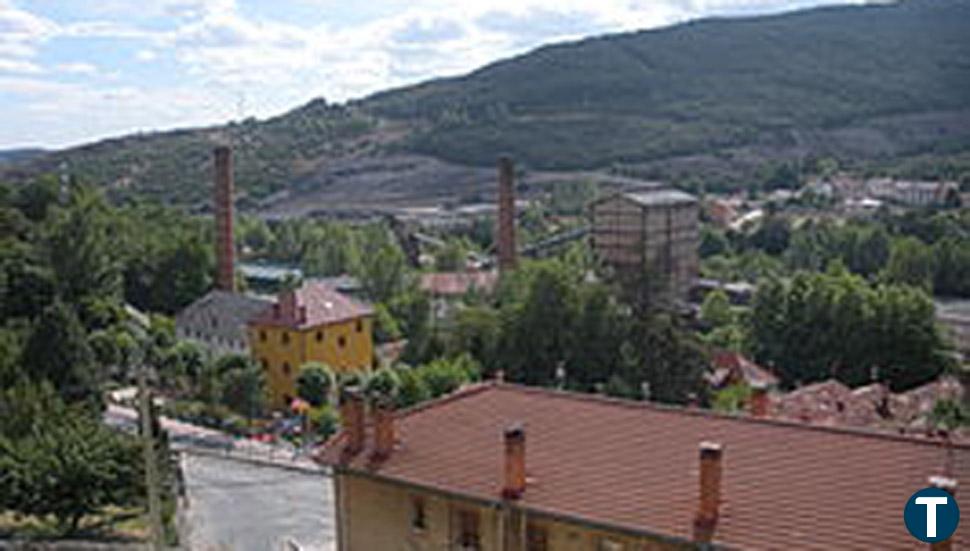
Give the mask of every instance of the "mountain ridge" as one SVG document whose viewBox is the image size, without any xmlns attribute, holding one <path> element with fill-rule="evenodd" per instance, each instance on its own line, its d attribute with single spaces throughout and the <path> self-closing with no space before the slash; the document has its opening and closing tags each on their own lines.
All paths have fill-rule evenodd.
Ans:
<svg viewBox="0 0 970 551">
<path fill-rule="evenodd" d="M 706 18 L 664 28 L 607 35 L 543 46 L 524 54 L 491 63 L 462 76 L 437 79 L 377 93 L 336 106 L 317 99 L 279 116 L 259 121 L 251 119 L 213 127 L 123 137 L 47 154 L 0 170 L 0 179 L 22 180 L 41 172 L 65 168 L 108 188 L 113 195 L 192 204 L 207 198 L 209 149 L 215 141 L 229 140 L 237 150 L 237 181 L 245 206 L 259 207 L 279 196 L 335 190 L 328 200 L 339 201 L 341 172 L 353 172 L 356 159 L 364 171 L 382 156 L 428 158 L 459 166 L 490 166 L 499 154 L 511 154 L 528 169 L 553 171 L 611 169 L 652 178 L 742 181 L 764 164 L 831 155 L 849 165 L 943 164 L 970 175 L 970 93 L 970 5 L 970 0 L 909 0 L 894 4 L 836 6 L 763 16 Z M 414 180 L 415 199 L 428 194 L 421 171 L 401 173 L 396 190 Z M 384 189 L 376 183 L 371 191 L 379 204 Z"/>
</svg>

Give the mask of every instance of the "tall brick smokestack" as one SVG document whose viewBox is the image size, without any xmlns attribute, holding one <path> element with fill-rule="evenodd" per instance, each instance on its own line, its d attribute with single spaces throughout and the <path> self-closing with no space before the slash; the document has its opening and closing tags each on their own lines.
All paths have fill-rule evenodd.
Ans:
<svg viewBox="0 0 970 551">
<path fill-rule="evenodd" d="M 214 149 L 215 187 L 216 245 L 217 272 L 216 277 L 216 288 L 231 292 L 235 292 L 235 281 L 234 264 L 235 256 L 233 226 L 233 201 L 234 191 L 232 161 L 230 148 L 226 146 L 219 146 Z"/>
<path fill-rule="evenodd" d="M 515 207 L 514 166 L 512 160 L 508 157 L 503 156 L 499 160 L 498 218 L 497 232 L 498 264 L 500 271 L 513 270 L 517 264 L 515 220 Z"/>
</svg>

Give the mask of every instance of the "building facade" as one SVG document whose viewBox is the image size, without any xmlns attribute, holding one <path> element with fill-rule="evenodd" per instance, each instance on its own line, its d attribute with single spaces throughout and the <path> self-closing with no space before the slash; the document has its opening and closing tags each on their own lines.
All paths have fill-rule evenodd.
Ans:
<svg viewBox="0 0 970 551">
<path fill-rule="evenodd" d="M 178 313 L 175 320 L 177 338 L 195 343 L 212 356 L 220 356 L 230 354 L 248 354 L 249 350 L 246 328 L 248 321 L 271 305 L 270 301 L 257 297 L 215 289 L 197 300 Z"/>
<path fill-rule="evenodd" d="M 685 297 L 699 273 L 699 255 L 698 202 L 692 195 L 672 189 L 647 189 L 640 191 L 623 192 L 599 200 L 592 205 L 593 231 L 592 244 L 597 257 L 612 269 L 619 280 L 634 282 L 645 276 L 667 295 L 680 298 Z"/>
<path fill-rule="evenodd" d="M 891 549 L 929 548 L 912 538 L 901 519 L 900 510 L 912 493 L 931 484 L 951 490 L 970 475 L 970 445 L 845 428 L 813 426 L 760 417 L 723 414 L 692 408 L 685 409 L 491 381 L 466 387 L 451 395 L 396 413 L 379 403 L 366 407 L 360 394 L 346 392 L 341 401 L 342 430 L 321 449 L 318 459 L 333 467 L 337 511 L 338 547 L 341 551 L 455 549 L 489 551 L 603 550 L 634 551 L 710 548 L 769 550 L 780 549 Z M 953 549 L 970 543 L 970 529 L 958 529 L 951 541 Z M 833 492 L 837 492 L 840 506 L 833 506 Z"/>
<path fill-rule="evenodd" d="M 309 362 L 321 362 L 337 372 L 368 371 L 372 367 L 374 351 L 372 335 L 373 327 L 373 310 L 368 306 L 321 283 L 310 281 L 297 289 L 280 292 L 277 302 L 252 319 L 248 325 L 248 337 L 252 356 L 265 370 L 271 406 L 275 408 L 286 407 L 296 395 L 296 380 L 300 366 Z"/>
</svg>

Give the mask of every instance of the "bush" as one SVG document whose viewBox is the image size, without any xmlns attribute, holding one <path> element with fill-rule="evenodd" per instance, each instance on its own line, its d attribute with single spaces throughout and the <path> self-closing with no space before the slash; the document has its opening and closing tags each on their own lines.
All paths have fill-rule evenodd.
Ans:
<svg viewBox="0 0 970 551">
<path fill-rule="evenodd" d="M 301 367 L 296 383 L 298 396 L 313 406 L 318 407 L 326 403 L 334 384 L 334 376 L 329 367 L 317 362 L 309 362 Z"/>
</svg>

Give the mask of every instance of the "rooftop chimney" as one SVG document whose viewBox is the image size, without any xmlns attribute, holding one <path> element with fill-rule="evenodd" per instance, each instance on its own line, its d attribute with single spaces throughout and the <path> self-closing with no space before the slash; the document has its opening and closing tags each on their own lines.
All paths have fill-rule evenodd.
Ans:
<svg viewBox="0 0 970 551">
<path fill-rule="evenodd" d="M 235 293 L 233 218 L 233 182 L 231 152 L 230 148 L 225 145 L 214 148 L 215 180 L 216 251 L 217 266 L 216 288 Z"/>
<path fill-rule="evenodd" d="M 719 443 L 705 442 L 700 443 L 699 450 L 700 467 L 699 472 L 699 502 L 694 524 L 694 541 L 702 543 L 708 543 L 712 540 L 719 514 L 721 487 L 722 458 L 723 448 Z"/>
<path fill-rule="evenodd" d="M 376 460 L 381 460 L 385 459 L 391 455 L 395 441 L 394 413 L 392 404 L 387 400 L 380 400 L 374 406 L 374 447 L 372 458 Z"/>
<path fill-rule="evenodd" d="M 500 271 L 513 270 L 517 264 L 515 225 L 515 207 L 514 166 L 510 158 L 504 156 L 499 159 L 498 211 L 497 238 L 498 263 Z"/>
<path fill-rule="evenodd" d="M 349 388 L 344 390 L 341 395 L 340 412 L 343 428 L 347 435 L 347 444 L 345 448 L 345 453 L 349 456 L 355 455 L 362 450 L 365 436 L 364 421 L 364 402 L 361 393 L 356 389 Z"/>
<path fill-rule="evenodd" d="M 770 404 L 769 400 L 768 387 L 763 381 L 754 381 L 751 386 L 751 393 L 749 399 L 749 411 L 752 416 L 757 417 L 766 417 L 769 413 Z"/>
<path fill-rule="evenodd" d="M 525 490 L 526 483 L 525 460 L 525 433 L 524 428 L 519 422 L 505 429 L 504 436 L 505 450 L 504 483 L 502 495 L 506 499 L 518 499 Z"/>
<path fill-rule="evenodd" d="M 955 479 L 939 476 L 933 476 L 929 478 L 929 485 L 934 488 L 945 490 L 950 495 L 955 497 L 958 485 Z M 943 541 L 931 543 L 929 547 L 931 551 L 950 551 L 952 548 L 952 537 Z"/>
</svg>

